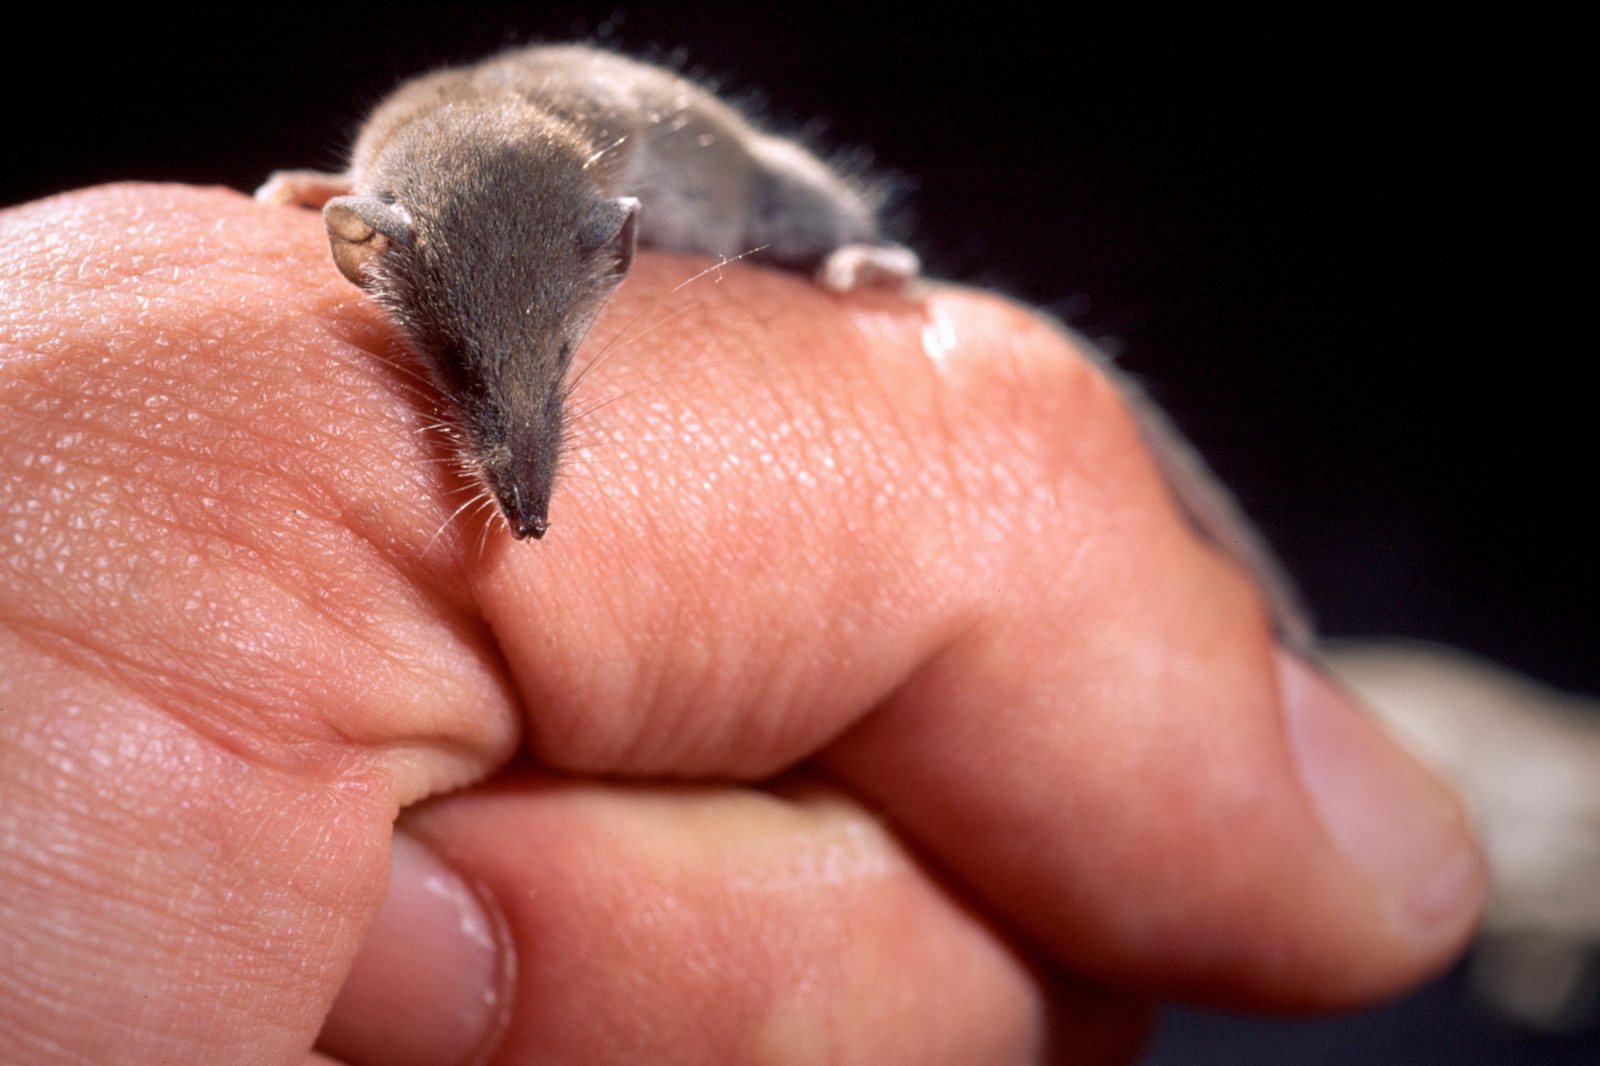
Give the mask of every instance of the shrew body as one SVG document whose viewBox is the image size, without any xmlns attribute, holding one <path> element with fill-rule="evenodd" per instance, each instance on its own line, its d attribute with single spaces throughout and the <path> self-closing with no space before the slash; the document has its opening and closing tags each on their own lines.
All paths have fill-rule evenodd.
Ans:
<svg viewBox="0 0 1600 1066">
<path fill-rule="evenodd" d="M 406 333 L 451 403 L 464 446 L 518 539 L 543 536 L 562 449 L 566 379 L 577 347 L 604 303 L 626 275 L 637 240 L 680 251 L 727 257 L 748 254 L 815 273 L 822 284 L 838 290 L 917 274 L 916 256 L 880 236 L 874 197 L 793 142 L 756 130 L 740 113 L 676 73 L 580 45 L 524 48 L 467 68 L 440 71 L 405 84 L 377 108 L 361 130 L 345 175 L 280 172 L 256 194 L 263 201 L 322 205 L 334 260 L 346 277 L 372 293 Z"/>
</svg>

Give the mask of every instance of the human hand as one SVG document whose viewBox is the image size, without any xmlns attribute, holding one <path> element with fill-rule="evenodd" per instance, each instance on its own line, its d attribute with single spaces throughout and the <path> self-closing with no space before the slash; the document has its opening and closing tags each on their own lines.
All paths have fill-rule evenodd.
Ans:
<svg viewBox="0 0 1600 1066">
<path fill-rule="evenodd" d="M 966 1062 L 1125 1061 L 1157 995 L 1261 1007 L 1346 1007 L 1397 991 L 1443 964 L 1472 930 L 1484 875 L 1455 800 L 1298 660 L 1276 650 L 1255 589 L 1233 565 L 1197 541 L 1174 511 L 1113 387 L 1056 331 L 1016 306 L 962 290 L 833 298 L 799 277 L 732 266 L 677 290 L 702 263 L 644 253 L 591 336 L 624 338 L 578 385 L 576 441 L 543 543 L 515 544 L 430 430 L 429 392 L 376 309 L 332 269 L 319 219 L 219 191 L 117 186 L 17 208 L 3 215 L 4 627 L 0 631 L 0 935 L 4 935 L 0 1055 L 5 1061 L 296 1062 L 328 1021 L 321 1048 L 350 1062 Z"/>
</svg>

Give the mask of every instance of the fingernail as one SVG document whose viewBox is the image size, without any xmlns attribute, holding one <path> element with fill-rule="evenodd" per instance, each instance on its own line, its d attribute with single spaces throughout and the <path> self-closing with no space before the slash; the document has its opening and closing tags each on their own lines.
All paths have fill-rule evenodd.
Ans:
<svg viewBox="0 0 1600 1066">
<path fill-rule="evenodd" d="M 319 1037 L 317 1047 L 354 1066 L 461 1066 L 478 1061 L 501 1025 L 510 969 L 500 928 L 462 878 L 413 837 L 395 833 L 389 890 Z"/>
<path fill-rule="evenodd" d="M 1290 738 L 1303 781 L 1332 839 L 1351 863 L 1368 875 L 1383 896 L 1395 930 L 1424 945 L 1459 937 L 1480 911 L 1486 888 L 1486 868 L 1459 801 L 1448 788 L 1395 744 L 1371 718 L 1316 670 L 1295 655 L 1279 649 L 1278 670 Z"/>
</svg>

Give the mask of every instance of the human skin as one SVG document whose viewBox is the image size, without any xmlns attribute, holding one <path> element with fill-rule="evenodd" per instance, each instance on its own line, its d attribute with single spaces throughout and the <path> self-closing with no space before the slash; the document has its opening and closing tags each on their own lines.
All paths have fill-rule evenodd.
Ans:
<svg viewBox="0 0 1600 1066">
<path fill-rule="evenodd" d="M 1175 511 L 1115 389 L 1065 335 L 1021 307 L 961 288 L 835 296 L 784 272 L 705 262 L 644 252 L 581 353 L 573 447 L 542 543 L 515 543 L 437 431 L 437 400 L 379 310 L 335 272 L 315 213 L 263 207 L 226 190 L 121 185 L 58 197 L 0 214 L 0 510 L 5 544 L 0 584 L 0 1060 L 8 1062 L 520 1062 L 1003 1063 L 1129 1060 L 1157 996 L 1262 1008 L 1349 1008 L 1401 990 L 1441 968 L 1471 935 L 1485 871 L 1456 800 L 1313 671 L 1279 648 L 1249 577 L 1196 538 Z"/>
</svg>

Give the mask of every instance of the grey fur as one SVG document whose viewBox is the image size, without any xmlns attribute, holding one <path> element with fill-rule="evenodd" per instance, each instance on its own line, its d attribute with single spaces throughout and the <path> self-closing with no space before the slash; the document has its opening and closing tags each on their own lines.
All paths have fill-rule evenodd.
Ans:
<svg viewBox="0 0 1600 1066">
<path fill-rule="evenodd" d="M 627 273 L 636 240 L 680 251 L 727 257 L 746 255 L 816 272 L 820 283 L 842 291 L 884 279 L 903 281 L 918 273 L 917 257 L 880 235 L 874 198 L 795 143 L 758 131 L 734 109 L 672 72 L 586 46 L 524 48 L 466 68 L 443 70 L 405 84 L 377 108 L 361 130 L 345 175 L 282 171 L 256 193 L 264 201 L 322 206 L 334 261 L 347 278 L 369 290 L 403 329 L 452 402 L 465 445 L 517 538 L 543 536 L 563 443 L 565 384 L 573 355 L 596 315 Z"/>
</svg>

